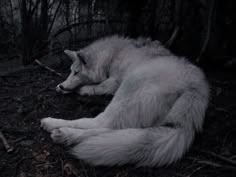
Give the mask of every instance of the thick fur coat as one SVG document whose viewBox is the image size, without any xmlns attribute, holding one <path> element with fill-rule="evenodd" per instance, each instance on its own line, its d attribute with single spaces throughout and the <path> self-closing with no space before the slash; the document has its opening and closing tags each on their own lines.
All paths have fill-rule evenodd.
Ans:
<svg viewBox="0 0 236 177">
<path fill-rule="evenodd" d="M 129 163 L 134 163 L 138 166 L 154 166 L 167 165 L 177 161 L 189 148 L 194 139 L 195 133 L 202 129 L 205 113 L 208 103 L 209 91 L 208 84 L 202 71 L 182 57 L 178 57 L 174 55 L 160 44 L 160 42 L 142 38 L 135 40 L 117 36 L 113 36 L 98 40 L 86 47 L 78 51 L 72 51 L 66 50 L 65 52 L 72 60 L 71 73 L 67 79 L 57 86 L 57 91 L 61 93 L 68 93 L 75 91 L 82 95 L 92 95 L 115 94 L 111 102 L 104 111 L 94 118 L 81 118 L 77 120 L 65 120 L 48 117 L 41 120 L 41 126 L 50 133 L 54 142 L 73 146 L 70 152 L 76 157 L 95 165 L 121 165 Z"/>
</svg>

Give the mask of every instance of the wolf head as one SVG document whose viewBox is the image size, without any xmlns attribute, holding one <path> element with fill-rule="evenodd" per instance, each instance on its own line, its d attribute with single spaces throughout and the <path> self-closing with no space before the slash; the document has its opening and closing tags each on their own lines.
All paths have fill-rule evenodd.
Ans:
<svg viewBox="0 0 236 177">
<path fill-rule="evenodd" d="M 88 69 L 86 65 L 89 64 L 86 62 L 86 58 L 82 53 L 74 51 L 66 50 L 64 52 L 72 61 L 73 62 L 70 68 L 71 72 L 70 74 L 65 81 L 57 85 L 56 90 L 56 91 L 64 94 L 69 93 L 81 86 L 92 82 L 90 78 L 89 77 Z"/>
<path fill-rule="evenodd" d="M 57 85 L 56 90 L 57 92 L 65 94 L 69 93 L 80 88 L 81 86 L 86 85 L 90 85 L 99 83 L 103 80 L 105 79 L 104 76 L 103 72 L 101 72 L 102 68 L 100 67 L 98 57 L 97 59 L 96 55 L 92 55 L 92 52 L 86 50 L 74 51 L 69 50 L 65 50 L 64 52 L 72 61 L 73 62 L 70 68 L 71 72 L 70 74 L 65 81 Z"/>
</svg>

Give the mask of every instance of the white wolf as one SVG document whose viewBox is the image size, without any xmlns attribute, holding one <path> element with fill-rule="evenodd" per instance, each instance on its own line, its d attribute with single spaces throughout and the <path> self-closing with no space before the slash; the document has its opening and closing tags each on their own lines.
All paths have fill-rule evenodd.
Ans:
<svg viewBox="0 0 236 177">
<path fill-rule="evenodd" d="M 66 93 L 77 90 L 79 94 L 95 95 L 110 94 L 115 94 L 111 102 L 104 111 L 94 118 L 83 118 L 76 120 L 67 120 L 51 118 L 52 117 L 41 119 L 41 126 L 50 133 L 54 142 L 69 145 L 74 145 L 70 152 L 76 157 L 95 165 L 121 165 L 129 163 L 134 163 L 138 166 L 154 166 L 167 165 L 180 159 L 190 146 L 194 138 L 196 132 L 201 130 L 209 98 L 209 91 L 208 84 L 202 71 L 197 67 L 191 64 L 183 58 L 177 57 L 162 46 L 159 42 L 141 38 L 137 40 L 117 36 L 113 36 L 98 40 L 82 50 L 76 51 L 65 50 L 65 52 L 73 61 L 71 68 L 71 73 L 65 81 L 57 86 L 57 92 Z"/>
</svg>

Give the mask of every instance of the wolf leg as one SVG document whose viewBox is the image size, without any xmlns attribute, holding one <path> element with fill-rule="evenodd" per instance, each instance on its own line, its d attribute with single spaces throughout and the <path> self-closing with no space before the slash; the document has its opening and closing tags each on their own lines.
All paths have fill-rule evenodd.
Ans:
<svg viewBox="0 0 236 177">
<path fill-rule="evenodd" d="M 51 132 L 51 137 L 54 142 L 60 144 L 70 145 L 77 144 L 86 139 L 92 136 L 94 136 L 101 133 L 109 132 L 111 130 L 107 128 L 95 129 L 91 129 L 87 130 L 83 129 L 78 129 L 66 127 L 61 127 L 63 128 L 55 129 Z"/>
<path fill-rule="evenodd" d="M 62 127 L 66 127 L 84 129 L 90 129 L 103 128 L 108 127 L 108 123 L 107 118 L 106 120 L 104 116 L 103 118 L 103 113 L 102 113 L 96 118 L 83 118 L 75 120 L 67 120 L 54 118 L 48 117 L 41 120 L 41 127 L 45 130 L 49 132 L 50 132 L 55 129 L 61 128 Z"/>
<path fill-rule="evenodd" d="M 97 85 L 86 85 L 80 88 L 81 89 L 77 92 L 81 95 L 99 95 L 110 94 L 114 94 L 117 89 L 119 86 L 119 85 L 118 81 L 114 78 L 110 77 L 112 78 L 109 78 L 101 83 Z"/>
</svg>

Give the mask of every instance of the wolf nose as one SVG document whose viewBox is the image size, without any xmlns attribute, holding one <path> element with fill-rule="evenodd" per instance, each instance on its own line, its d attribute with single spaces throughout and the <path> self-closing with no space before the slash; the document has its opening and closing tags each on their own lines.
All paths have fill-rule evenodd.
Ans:
<svg viewBox="0 0 236 177">
<path fill-rule="evenodd" d="M 57 85 L 56 88 L 57 93 L 58 92 L 62 92 L 64 88 L 62 85 Z"/>
<path fill-rule="evenodd" d="M 62 90 L 65 90 L 63 86 L 61 85 L 57 86 Z"/>
<path fill-rule="evenodd" d="M 68 90 L 63 86 L 64 85 L 59 84 L 58 86 L 57 84 L 56 91 L 63 94 L 65 94 L 72 92 Z"/>
</svg>

